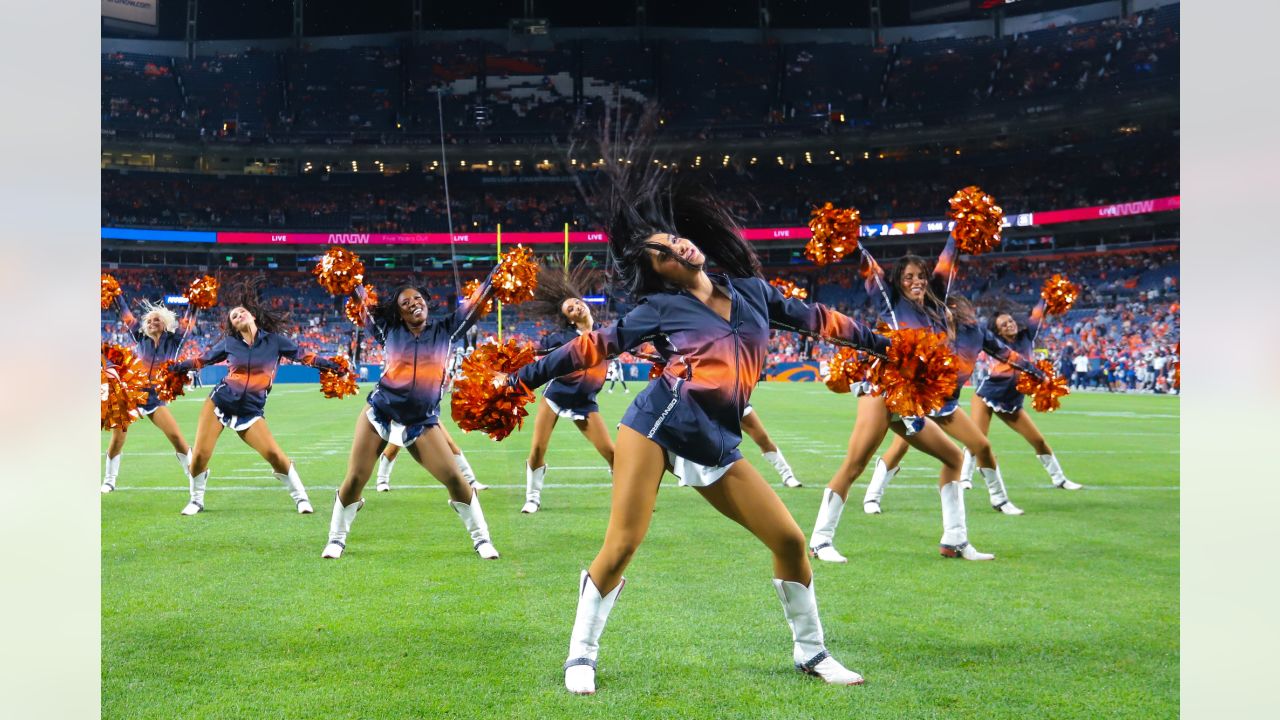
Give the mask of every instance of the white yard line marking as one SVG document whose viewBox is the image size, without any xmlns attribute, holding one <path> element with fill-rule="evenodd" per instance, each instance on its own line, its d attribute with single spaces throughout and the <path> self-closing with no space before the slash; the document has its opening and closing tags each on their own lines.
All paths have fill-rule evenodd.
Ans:
<svg viewBox="0 0 1280 720">
<path fill-rule="evenodd" d="M 1083 488 L 1084 491 L 1148 491 L 1179 492 L 1181 487 L 1176 485 L 1144 486 L 1126 486 L 1088 485 Z M 223 486 L 211 481 L 209 491 L 281 491 L 280 485 L 246 486 Z M 613 485 L 606 483 L 546 483 L 543 488 L 568 489 L 610 489 Z M 118 487 L 115 492 L 130 491 L 187 492 L 189 488 L 185 486 L 165 487 L 140 486 L 136 487 Z M 411 485 L 392 483 L 393 491 L 402 490 L 444 490 L 443 486 L 438 484 L 426 485 Z M 937 484 L 890 484 L 891 489 L 937 490 Z M 500 489 L 525 490 L 525 484 L 487 484 L 489 488 Z M 1030 487 L 1018 487 L 1019 492 L 1034 490 L 1058 490 L 1047 485 Z M 309 485 L 309 490 L 313 492 L 322 490 L 327 491 L 335 490 L 337 486 Z M 674 479 L 665 478 L 661 488 L 668 489 L 677 488 Z"/>
<path fill-rule="evenodd" d="M 1128 419 L 1177 419 L 1181 416 L 1176 414 L 1140 413 L 1129 411 L 1088 411 L 1060 410 L 1055 412 L 1060 415 L 1072 415 L 1094 417 L 1110 417 Z"/>
<path fill-rule="evenodd" d="M 1180 455 L 1180 450 L 1157 450 L 1135 449 L 1125 449 L 1123 450 L 1060 450 L 1061 457 L 1068 458 L 1074 455 L 1155 455 L 1163 454 Z M 844 449 L 838 449 L 822 450 L 806 448 L 799 448 L 799 452 L 822 455 L 843 455 Z"/>
</svg>

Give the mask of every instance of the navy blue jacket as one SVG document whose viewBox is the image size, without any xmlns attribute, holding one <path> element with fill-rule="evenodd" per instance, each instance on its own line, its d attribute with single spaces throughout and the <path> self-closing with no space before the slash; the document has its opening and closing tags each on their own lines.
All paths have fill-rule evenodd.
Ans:
<svg viewBox="0 0 1280 720">
<path fill-rule="evenodd" d="M 953 401 L 959 398 L 961 389 L 973 374 L 978 355 L 984 351 L 989 357 L 1000 362 L 1008 362 L 1014 359 L 1014 351 L 989 330 L 977 324 L 971 325 L 957 325 L 952 347 L 956 354 L 958 374 L 956 389 L 949 399 Z"/>
<path fill-rule="evenodd" d="M 175 370 L 183 372 L 226 361 L 230 367 L 228 373 L 210 394 L 210 398 L 218 409 L 227 415 L 245 417 L 262 415 L 280 359 L 284 358 L 326 370 L 339 370 L 337 364 L 308 352 L 304 353 L 291 339 L 277 333 L 258 330 L 252 344 L 246 344 L 240 334 L 226 335 L 198 358 L 176 363 Z"/>
<path fill-rule="evenodd" d="M 136 342 L 137 356 L 146 366 L 149 378 L 153 384 L 148 387 L 145 409 L 149 410 L 162 405 L 154 386 L 157 379 L 155 373 L 164 362 L 177 359 L 183 340 L 176 332 L 163 331 L 155 342 L 144 333 L 139 322 L 134 321 L 130 323 L 129 332 Z"/>
<path fill-rule="evenodd" d="M 492 294 L 491 280 L 487 278 L 472 296 L 463 301 L 455 311 L 435 320 L 430 320 L 416 337 L 402 322 L 384 323 L 365 313 L 365 327 L 384 348 L 384 368 L 377 386 L 368 396 L 367 401 L 380 414 L 407 426 L 438 423 L 439 410 L 450 352 L 453 343 L 474 325 L 479 316 L 479 310 Z"/>
<path fill-rule="evenodd" d="M 592 412 L 598 412 L 597 395 L 605 383 L 609 360 L 603 358 L 600 363 L 590 368 L 576 370 L 568 374 L 554 379 L 549 382 L 543 392 L 544 397 L 559 407 L 586 415 Z M 580 337 L 576 328 L 571 327 L 543 336 L 540 345 L 540 352 L 546 354 Z M 598 322 L 593 329 L 600 329 Z"/>
<path fill-rule="evenodd" d="M 1020 371 L 1005 358 L 993 357 L 996 361 L 993 365 L 989 377 L 977 391 L 980 396 L 998 402 L 1010 403 L 1023 397 L 1015 390 Z M 1033 354 L 1034 339 L 1044 316 L 1045 304 L 1043 300 L 1035 306 L 1026 323 L 1021 326 L 1012 341 L 1005 341 L 1000 338 L 1012 351 L 1029 362 Z"/>
<path fill-rule="evenodd" d="M 609 357 L 665 336 L 675 354 L 661 376 L 638 394 L 621 422 L 677 455 L 702 465 L 723 466 L 740 459 L 741 417 L 763 368 L 771 328 L 820 336 L 881 353 L 888 347 L 888 340 L 846 316 L 820 305 L 784 298 L 776 288 L 756 277 L 740 278 L 712 275 L 711 279 L 732 301 L 729 321 L 686 291 L 649 295 L 616 324 L 581 336 L 512 375 L 512 382 L 521 381 L 532 389 L 575 370 L 597 366 Z"/>
</svg>

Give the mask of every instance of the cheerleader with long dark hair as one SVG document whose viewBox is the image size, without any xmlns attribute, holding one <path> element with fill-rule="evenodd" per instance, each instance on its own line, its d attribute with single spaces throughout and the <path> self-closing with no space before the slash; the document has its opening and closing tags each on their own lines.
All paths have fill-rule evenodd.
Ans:
<svg viewBox="0 0 1280 720">
<path fill-rule="evenodd" d="M 1067 479 L 1056 456 L 1033 420 L 1023 407 L 1024 396 L 1016 387 L 1020 369 L 993 357 L 994 361 L 988 377 L 976 391 L 971 401 L 971 412 L 974 421 L 984 436 L 988 435 L 992 413 L 1021 436 L 1033 449 L 1055 488 L 1067 490 L 1079 490 L 1084 486 Z M 1027 320 L 1021 327 L 1010 311 L 996 311 L 989 324 L 988 330 L 1022 357 L 1030 358 L 1034 348 L 1034 340 L 1044 316 L 1045 303 L 1042 299 L 1033 309 Z M 968 479 L 972 473 L 972 465 L 965 467 L 964 477 Z"/>
<path fill-rule="evenodd" d="M 560 417 L 570 420 L 613 470 L 614 446 L 595 399 L 605 381 L 606 369 L 610 361 L 607 359 L 595 366 L 575 371 L 547 383 L 535 412 L 530 449 L 526 464 L 526 500 L 520 512 L 527 514 L 535 513 L 541 508 L 541 495 L 548 469 L 545 460 L 552 433 Z M 561 327 L 542 338 L 540 352 L 545 354 L 599 327 L 584 297 L 594 274 L 583 260 L 571 272 L 557 264 L 541 267 L 533 301 L 525 306 L 533 314 L 558 321 Z"/>
<path fill-rule="evenodd" d="M 1017 362 L 1015 353 L 988 330 L 979 324 L 972 304 L 962 296 L 952 293 L 945 302 L 951 311 L 955 330 L 952 346 L 956 353 L 958 372 L 956 389 L 943 408 L 930 416 L 946 433 L 964 445 L 964 463 L 961 478 L 967 480 L 975 462 L 987 486 L 992 507 L 1005 515 L 1020 515 L 1024 512 L 1010 501 L 994 452 L 984 430 L 973 421 L 958 404 L 961 389 L 972 375 L 979 354 L 983 352 L 1003 362 Z M 889 449 L 879 459 L 864 498 L 864 513 L 879 514 L 884 490 L 896 473 L 910 446 L 900 437 L 895 437 Z"/>
<path fill-rule="evenodd" d="M 265 406 L 280 360 L 287 359 L 321 369 L 339 371 L 341 366 L 301 349 L 283 333 L 286 317 L 261 303 L 258 296 L 260 279 L 248 279 L 233 285 L 223 291 L 224 304 L 230 307 L 225 324 L 225 336 L 198 358 L 176 363 L 174 371 L 184 372 L 223 362 L 229 365 L 228 373 L 214 388 L 201 409 L 189 471 L 190 500 L 181 512 L 185 515 L 194 515 L 204 510 L 205 493 L 209 477 L 208 465 L 219 437 L 225 428 L 231 429 L 270 464 L 275 476 L 290 494 L 299 513 L 313 513 L 307 493 L 292 461 L 278 445 L 264 418 Z"/>
<path fill-rule="evenodd" d="M 148 377 L 155 381 L 158 369 L 167 361 L 175 360 L 180 350 L 184 336 L 178 334 L 179 320 L 174 312 L 163 305 L 143 301 L 140 321 L 125 305 L 121 320 L 128 326 L 130 336 L 135 340 L 138 359 L 147 367 Z M 152 386 L 148 388 L 146 404 L 138 408 L 138 412 L 149 419 L 165 436 L 172 446 L 185 476 L 189 473 L 191 450 L 171 412 Z M 101 492 L 105 494 L 115 490 L 120 467 L 123 448 L 127 438 L 127 428 L 117 427 L 112 429 L 112 435 L 107 449 L 104 476 Z"/>
<path fill-rule="evenodd" d="M 773 583 L 793 635 L 793 659 L 796 669 L 835 684 L 860 684 L 864 679 L 835 660 L 825 647 L 803 533 L 777 494 L 740 452 L 742 415 L 766 357 L 770 328 L 800 331 L 883 353 L 889 342 L 853 320 L 825 307 L 786 298 L 760 277 L 760 264 L 728 210 L 711 195 L 689 184 L 673 184 L 650 156 L 604 146 L 602 157 L 624 161 L 608 164 L 588 198 L 606 219 L 615 278 L 638 305 L 613 325 L 579 336 L 509 378 L 533 388 L 574 371 L 595 367 L 608 358 L 664 336 L 676 352 L 660 377 L 639 392 L 622 418 L 616 442 L 611 512 L 602 548 L 577 582 L 578 605 L 565 666 L 565 688 L 580 695 L 594 693 L 599 639 L 624 583 L 623 572 L 647 533 L 662 476 L 669 469 L 699 491 L 716 509 L 754 534 L 773 553 Z"/>
<path fill-rule="evenodd" d="M 844 563 L 848 560 L 834 548 L 834 538 L 850 488 L 864 470 L 888 431 L 892 431 L 912 446 L 940 461 L 939 491 L 944 531 L 939 546 L 941 556 L 977 561 L 994 559 L 994 555 L 980 552 L 969 542 L 963 497 L 960 484 L 964 455 L 932 419 L 916 417 L 901 417 L 890 412 L 883 397 L 876 394 L 874 388 L 867 388 L 858 398 L 857 414 L 845 458 L 826 488 L 809 542 L 812 555 L 823 561 Z M 882 269 L 864 248 L 862 258 L 867 291 L 877 302 L 882 320 L 897 328 L 923 328 L 954 337 L 954 331 L 936 285 L 943 283 L 949 267 L 945 255 L 932 272 L 924 259 L 915 255 L 906 255 L 897 262 L 885 284 Z"/>
<path fill-rule="evenodd" d="M 343 555 L 354 518 L 364 502 L 361 493 L 387 443 L 407 449 L 411 456 L 449 491 L 449 506 L 458 514 L 475 550 L 482 559 L 496 559 L 500 555 L 492 543 L 478 495 L 461 472 L 445 432 L 439 422 L 440 403 L 445 381 L 445 371 L 452 345 L 477 321 L 481 307 L 492 297 L 491 275 L 453 311 L 432 320 L 427 300 L 429 293 L 412 284 L 401 285 L 370 309 L 364 287 L 357 287 L 363 323 L 373 338 L 384 346 L 385 367 L 377 386 L 367 397 L 367 405 L 357 417 L 347 471 L 336 497 L 323 558 L 337 559 Z"/>
</svg>

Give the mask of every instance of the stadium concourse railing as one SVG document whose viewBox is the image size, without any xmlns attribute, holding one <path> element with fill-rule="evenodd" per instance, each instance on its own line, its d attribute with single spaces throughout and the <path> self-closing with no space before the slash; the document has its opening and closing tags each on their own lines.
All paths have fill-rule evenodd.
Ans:
<svg viewBox="0 0 1280 720">
<path fill-rule="evenodd" d="M 947 137 L 958 129 L 970 134 L 986 124 L 996 125 L 1011 122 L 1034 123 L 1039 120 L 1073 124 L 1109 119 L 1113 115 L 1177 110 L 1178 77 L 1154 79 L 1118 90 L 1081 94 L 1064 90 L 1026 99 L 993 101 L 969 107 L 928 109 L 916 111 L 880 110 L 867 114 L 839 113 L 845 120 L 834 122 L 826 115 L 808 114 L 773 123 L 730 121 L 673 121 L 658 135 L 657 142 L 747 140 L 825 137 L 866 141 L 921 141 L 935 137 Z M 100 132 L 104 143 L 111 144 L 139 141 L 215 147 L 268 146 L 281 153 L 290 147 L 375 147 L 385 151 L 401 147 L 417 152 L 421 146 L 438 146 L 440 138 L 439 130 L 361 130 L 331 129 L 245 132 L 231 135 L 207 132 L 195 127 L 122 127 L 105 118 Z M 557 147 L 571 140 L 565 132 L 550 132 L 544 129 L 451 127 L 447 131 L 451 146 L 515 145 Z"/>
</svg>

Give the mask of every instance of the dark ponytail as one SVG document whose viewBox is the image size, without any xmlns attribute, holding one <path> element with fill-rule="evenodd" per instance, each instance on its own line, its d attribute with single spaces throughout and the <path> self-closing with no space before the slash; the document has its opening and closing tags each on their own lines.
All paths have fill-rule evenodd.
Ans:
<svg viewBox="0 0 1280 720">
<path fill-rule="evenodd" d="M 718 270 L 732 277 L 760 277 L 761 267 L 754 250 L 743 238 L 738 218 L 704 187 L 687 178 L 677 178 L 654 160 L 651 140 L 657 117 L 655 106 L 650 105 L 635 125 L 625 120 L 616 128 L 607 116 L 589 139 L 575 142 L 571 154 L 594 153 L 604 160 L 603 170 L 591 171 L 585 182 L 581 176 L 574 177 L 589 208 L 607 229 L 611 258 L 609 277 L 620 284 L 623 292 L 634 298 L 657 292 L 675 291 L 654 269 L 648 250 L 664 251 L 645 243 L 654 234 L 670 234 L 689 238 Z"/>
</svg>

